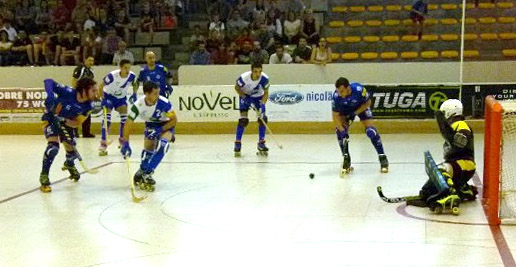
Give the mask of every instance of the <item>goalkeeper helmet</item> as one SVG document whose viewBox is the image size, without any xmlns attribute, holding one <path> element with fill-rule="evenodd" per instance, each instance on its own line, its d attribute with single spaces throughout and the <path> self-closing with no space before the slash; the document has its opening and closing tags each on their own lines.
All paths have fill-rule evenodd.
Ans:
<svg viewBox="0 0 516 267">
<path fill-rule="evenodd" d="M 462 115 L 463 113 L 463 106 L 460 100 L 456 99 L 449 99 L 442 103 L 440 107 L 440 111 L 444 113 L 445 118 L 448 119 L 453 116 Z"/>
</svg>

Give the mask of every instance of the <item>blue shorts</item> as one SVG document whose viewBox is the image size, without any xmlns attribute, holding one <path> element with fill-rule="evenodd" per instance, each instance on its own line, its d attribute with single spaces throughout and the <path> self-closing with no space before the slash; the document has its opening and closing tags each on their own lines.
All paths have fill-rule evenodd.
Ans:
<svg viewBox="0 0 516 267">
<path fill-rule="evenodd" d="M 150 140 L 148 137 L 148 135 L 152 129 L 162 127 L 169 121 L 165 121 L 163 122 L 145 122 L 145 133 L 144 131 L 145 138 Z M 164 133 L 168 132 L 174 133 L 174 128 L 172 128 L 167 131 L 161 133 L 161 135 L 166 134 Z"/>
<path fill-rule="evenodd" d="M 239 99 L 239 110 L 242 111 L 248 111 L 251 107 L 252 104 L 255 108 L 255 109 L 259 110 L 260 108 L 262 97 L 263 96 L 257 97 L 252 97 L 248 96 L 243 98 L 241 96 Z"/>
<path fill-rule="evenodd" d="M 115 96 L 105 93 L 102 101 L 102 106 L 108 109 L 108 110 L 115 109 L 116 109 L 122 106 L 127 106 L 127 97 L 121 98 L 116 98 Z"/>
<path fill-rule="evenodd" d="M 358 116 L 360 119 L 360 121 L 363 121 L 373 119 L 373 114 L 370 108 L 365 109 L 362 113 L 358 114 Z M 340 113 L 340 115 L 344 116 L 348 116 L 351 114 L 344 113 Z"/>
</svg>

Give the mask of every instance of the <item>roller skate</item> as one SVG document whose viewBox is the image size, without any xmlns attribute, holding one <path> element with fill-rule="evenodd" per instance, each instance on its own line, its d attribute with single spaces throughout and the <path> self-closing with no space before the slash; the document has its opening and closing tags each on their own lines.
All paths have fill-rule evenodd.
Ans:
<svg viewBox="0 0 516 267">
<path fill-rule="evenodd" d="M 99 156 L 104 156 L 108 155 L 107 148 L 107 143 L 105 141 L 101 141 L 101 142 L 100 146 L 98 150 L 99 152 Z"/>
<path fill-rule="evenodd" d="M 77 182 L 80 178 L 80 174 L 79 172 L 73 163 L 68 164 L 70 163 L 65 162 L 62 168 L 62 170 L 68 170 L 70 174 L 70 175 L 69 179 L 75 181 L 73 182 Z"/>
<path fill-rule="evenodd" d="M 263 156 L 268 156 L 268 152 L 269 150 L 265 144 L 265 141 L 260 141 L 257 146 L 258 151 L 257 151 L 256 155 Z"/>
<path fill-rule="evenodd" d="M 40 185 L 41 183 L 40 190 L 44 193 L 48 193 L 52 191 L 52 188 L 50 186 L 50 182 L 48 174 L 42 174 L 44 173 L 40 174 Z"/>
<path fill-rule="evenodd" d="M 346 153 L 346 154 L 343 155 L 343 161 L 341 171 L 341 176 L 342 178 L 347 174 L 351 173 L 354 169 L 351 165 L 351 160 L 350 155 Z"/>
<path fill-rule="evenodd" d="M 437 214 L 447 213 L 451 213 L 454 215 L 459 215 L 460 211 L 459 207 L 460 205 L 460 200 L 459 196 L 455 194 L 451 194 L 432 203 L 429 205 L 431 211 Z"/>
<path fill-rule="evenodd" d="M 460 196 L 461 201 L 472 201 L 476 200 L 476 195 L 478 194 L 478 190 L 475 186 L 467 184 L 461 187 L 461 188 L 458 192 L 459 198 Z"/>
<path fill-rule="evenodd" d="M 379 154 L 379 159 L 381 167 L 381 173 L 387 173 L 388 171 L 389 163 L 386 155 L 384 154 Z"/>
<path fill-rule="evenodd" d="M 240 141 L 236 141 L 234 147 L 234 156 L 237 157 L 241 157 L 241 143 Z"/>
<path fill-rule="evenodd" d="M 152 173 L 145 174 L 140 168 L 135 174 L 133 178 L 134 185 L 139 187 L 142 190 L 153 192 L 155 188 L 154 187 L 155 182 L 152 178 L 151 175 Z"/>
</svg>

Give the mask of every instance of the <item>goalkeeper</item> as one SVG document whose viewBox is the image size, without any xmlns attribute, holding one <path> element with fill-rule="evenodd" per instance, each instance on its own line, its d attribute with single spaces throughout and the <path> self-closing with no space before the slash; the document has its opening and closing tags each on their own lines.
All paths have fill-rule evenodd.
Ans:
<svg viewBox="0 0 516 267">
<path fill-rule="evenodd" d="M 442 183 L 438 183 L 437 178 L 430 174 L 430 177 L 419 192 L 420 199 L 407 201 L 407 205 L 428 206 L 433 212 L 437 208 L 443 211 L 451 207 L 456 206 L 462 201 L 475 200 L 477 193 L 477 189 L 473 186 L 468 184 L 468 182 L 474 174 L 476 167 L 474 159 L 474 140 L 473 131 L 464 120 L 462 103 L 456 99 L 449 99 L 442 104 L 440 108 L 435 114 L 440 131 L 445 141 L 443 146 L 444 150 L 444 163 L 437 166 L 445 181 Z"/>
</svg>

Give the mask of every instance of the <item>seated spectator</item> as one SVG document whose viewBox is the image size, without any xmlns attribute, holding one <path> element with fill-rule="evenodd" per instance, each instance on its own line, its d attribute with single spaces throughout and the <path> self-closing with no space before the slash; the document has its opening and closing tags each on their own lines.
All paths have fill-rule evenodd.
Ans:
<svg viewBox="0 0 516 267">
<path fill-rule="evenodd" d="M 282 1 L 283 5 L 282 8 L 283 10 L 287 10 L 295 12 L 297 14 L 304 10 L 305 6 L 302 0 L 290 0 L 288 1 Z"/>
<path fill-rule="evenodd" d="M 269 54 L 265 50 L 261 48 L 261 46 L 260 42 L 256 41 L 255 40 L 253 44 L 254 46 L 253 50 L 250 54 L 250 58 L 251 64 L 258 63 L 267 64 L 269 61 Z"/>
<path fill-rule="evenodd" d="M 211 30 L 210 33 L 209 37 L 206 41 L 205 46 L 206 50 L 211 53 L 216 50 L 217 50 L 219 46 L 223 41 L 220 35 L 220 32 L 215 30 Z"/>
<path fill-rule="evenodd" d="M 253 38 L 250 36 L 250 32 L 248 28 L 243 28 L 240 33 L 235 39 L 235 42 L 238 47 L 240 47 L 244 44 L 243 43 L 247 41 L 251 43 L 253 42 Z"/>
<path fill-rule="evenodd" d="M 126 14 L 126 10 L 118 10 L 117 13 L 114 25 L 117 35 L 123 38 L 125 42 L 129 42 L 129 37 L 131 29 L 132 30 L 134 30 L 134 28 Z"/>
<path fill-rule="evenodd" d="M 232 38 L 236 37 L 242 30 L 243 29 L 248 27 L 249 26 L 249 22 L 241 18 L 239 10 L 235 10 L 232 14 L 232 18 L 227 22 L 227 29 L 229 37 Z"/>
<path fill-rule="evenodd" d="M 84 23 L 83 28 L 85 31 L 90 30 L 94 30 L 96 25 L 96 20 L 92 13 L 94 12 L 92 10 L 90 13 L 89 11 L 86 21 Z"/>
<path fill-rule="evenodd" d="M 312 50 L 310 46 L 307 45 L 307 41 L 306 38 L 302 37 L 300 38 L 299 39 L 299 43 L 297 47 L 295 48 L 292 56 L 294 60 L 295 63 L 304 63 L 302 64 L 310 63 L 311 59 Z"/>
<path fill-rule="evenodd" d="M 261 45 L 266 51 L 270 53 L 274 53 L 275 51 L 275 39 L 273 33 L 270 32 L 266 24 L 261 24 L 259 30 L 255 33 L 257 33 L 257 40 L 260 41 Z"/>
<path fill-rule="evenodd" d="M 327 46 L 327 42 L 325 38 L 320 38 L 319 43 L 319 45 L 313 49 L 311 57 L 311 63 L 314 64 L 325 65 L 332 62 L 332 52 L 331 48 Z"/>
<path fill-rule="evenodd" d="M 151 9 L 149 2 L 144 2 L 142 8 L 142 10 L 140 16 L 140 26 L 138 29 L 139 33 L 147 31 L 151 34 L 149 41 L 149 43 L 152 43 L 153 35 L 155 24 L 154 17 L 155 19 L 156 15 Z"/>
<path fill-rule="evenodd" d="M 7 66 L 11 64 L 11 50 L 13 43 L 8 39 L 8 35 L 7 31 L 3 30 L 0 30 L 0 66 Z"/>
<path fill-rule="evenodd" d="M 192 51 L 196 49 L 197 47 L 198 42 L 204 42 L 206 41 L 206 37 L 201 34 L 201 29 L 199 25 L 195 25 L 193 29 L 193 33 L 191 37 L 190 38 L 190 47 Z"/>
<path fill-rule="evenodd" d="M 292 57 L 286 52 L 285 51 L 283 45 L 279 44 L 280 45 L 276 45 L 276 52 L 270 56 L 269 63 L 270 64 L 290 64 L 292 61 Z"/>
<path fill-rule="evenodd" d="M 412 6 L 412 8 L 410 12 L 410 17 L 414 23 L 414 30 L 413 35 L 417 34 L 420 40 L 421 38 L 423 33 L 423 29 L 425 17 L 428 13 L 428 0 L 416 0 Z"/>
<path fill-rule="evenodd" d="M 67 62 L 68 64 L 70 57 L 74 59 L 73 65 L 78 65 L 80 62 L 80 58 L 81 44 L 80 39 L 75 36 L 75 34 L 73 30 L 69 30 L 66 35 L 65 38 L 58 44 L 61 46 L 61 50 L 60 61 L 61 66 L 67 65 Z"/>
<path fill-rule="evenodd" d="M 84 23 L 87 19 L 88 18 L 88 14 L 87 3 L 83 0 L 78 0 L 77 4 L 73 10 L 71 16 L 71 20 L 74 28 L 78 33 L 82 30 Z"/>
<path fill-rule="evenodd" d="M 294 44 L 298 42 L 298 40 L 301 30 L 301 21 L 296 17 L 296 13 L 292 11 L 288 12 L 287 20 L 284 21 L 283 27 L 284 31 L 284 35 L 288 44 Z"/>
<path fill-rule="evenodd" d="M 219 15 L 221 20 L 226 22 L 229 17 L 229 13 L 231 12 L 231 6 L 225 1 L 227 0 L 213 0 L 209 7 L 208 8 L 208 13 L 209 15 L 213 15 L 215 14 Z"/>
<path fill-rule="evenodd" d="M 11 22 L 9 19 L 4 19 L 4 23 L 2 28 L 0 30 L 3 30 L 7 32 L 9 41 L 12 43 L 17 40 L 17 33 L 16 29 L 12 27 Z"/>
<path fill-rule="evenodd" d="M 251 42 L 247 41 L 244 41 L 243 45 L 240 48 L 236 53 L 235 56 L 235 64 L 249 64 L 251 63 L 250 56 L 252 50 L 252 46 Z"/>
<path fill-rule="evenodd" d="M 269 31 L 273 34 L 276 39 L 277 40 L 278 40 L 282 39 L 283 31 L 283 29 L 281 21 L 279 16 L 276 16 L 276 14 L 270 10 L 267 14 L 266 20 L 265 20 L 267 27 L 268 31 Z"/>
<path fill-rule="evenodd" d="M 217 65 L 224 65 L 233 64 L 234 60 L 234 54 L 228 50 L 225 43 L 222 41 L 219 45 L 218 49 L 212 52 L 211 55 L 211 63 Z"/>
<path fill-rule="evenodd" d="M 56 7 L 51 10 L 50 15 L 50 22 L 52 26 L 50 27 L 53 29 L 64 29 L 65 25 L 70 22 L 70 12 L 63 3 L 62 0 L 57 0 L 57 4 Z"/>
<path fill-rule="evenodd" d="M 165 7 L 165 11 L 163 12 L 163 16 L 161 16 L 160 24 L 160 28 L 165 29 L 173 29 L 177 28 L 178 20 L 176 14 L 173 7 Z"/>
<path fill-rule="evenodd" d="M 83 59 L 87 58 L 87 56 L 91 56 L 96 59 L 99 54 L 100 48 L 101 50 L 102 39 L 95 31 L 92 27 L 91 29 L 85 30 L 81 36 L 81 39 Z"/>
<path fill-rule="evenodd" d="M 234 8 L 232 12 L 234 12 L 237 10 L 239 11 L 240 15 L 244 21 L 250 21 L 252 20 L 253 12 L 253 8 L 251 5 L 251 1 L 247 0 L 238 0 L 238 2 L 237 4 Z"/>
<path fill-rule="evenodd" d="M 122 41 L 122 38 L 116 35 L 116 31 L 112 28 L 108 28 L 107 35 L 103 38 L 101 54 L 101 64 L 112 64 L 114 55 L 117 51 L 119 42 Z"/>
<path fill-rule="evenodd" d="M 192 65 L 206 65 L 210 64 L 211 57 L 209 52 L 207 50 L 206 52 L 205 44 L 202 42 L 198 42 L 198 47 L 190 56 L 189 64 Z"/>
<path fill-rule="evenodd" d="M 16 15 L 15 13 L 16 22 L 18 29 L 22 30 L 22 29 L 26 31 L 26 32 L 35 33 L 34 21 L 36 16 L 36 14 L 33 6 L 32 8 L 29 0 L 21 0 L 21 2 L 18 2 L 16 9 Z"/>
<path fill-rule="evenodd" d="M 38 32 L 47 31 L 50 29 L 50 13 L 48 5 L 48 3 L 46 0 L 42 0 L 38 9 L 36 12 L 35 22 Z"/>
<path fill-rule="evenodd" d="M 134 57 L 133 55 L 130 51 L 126 50 L 127 46 L 127 45 L 124 41 L 120 41 L 118 44 L 118 51 L 114 54 L 113 61 L 113 65 L 118 66 L 121 60 L 129 60 L 131 64 L 134 64 Z"/>
<path fill-rule="evenodd" d="M 21 29 L 18 36 L 11 49 L 12 55 L 12 65 L 19 65 L 24 66 L 28 64 L 34 65 L 33 52 L 33 47 L 32 42 L 25 31 Z M 38 62 L 39 60 L 39 54 L 38 56 Z"/>
<path fill-rule="evenodd" d="M 56 50 L 48 52 L 49 48 L 48 43 L 50 42 L 48 34 L 46 31 L 42 31 L 40 34 L 35 36 L 33 44 L 34 49 L 35 63 L 35 64 L 40 65 L 45 65 L 43 64 L 49 65 L 52 61 L 51 57 L 54 53 L 55 51 Z M 39 61 L 41 55 L 45 58 L 45 62 Z"/>
<path fill-rule="evenodd" d="M 313 16 L 313 11 L 309 9 L 306 12 L 302 25 L 301 34 L 301 36 L 305 37 L 310 45 L 314 45 L 318 43 L 320 37 L 319 33 L 320 27 L 319 29 L 319 24 L 315 18 Z"/>
<path fill-rule="evenodd" d="M 114 20 L 110 20 L 107 16 L 107 11 L 104 9 L 100 9 L 99 11 L 98 18 L 95 22 L 95 27 L 97 31 L 102 36 L 104 36 L 110 28 L 114 28 Z"/>
<path fill-rule="evenodd" d="M 230 42 L 229 47 L 227 48 L 230 53 L 232 53 L 233 57 L 235 58 L 236 55 L 240 49 L 240 46 L 237 45 L 235 41 L 231 41 L 233 42 Z M 234 60 L 233 60 L 231 64 L 235 63 L 234 62 Z"/>
<path fill-rule="evenodd" d="M 210 32 L 214 31 L 218 31 L 221 36 L 224 36 L 225 32 L 225 25 L 220 19 L 219 15 L 217 14 L 216 14 L 212 16 L 212 19 L 210 23 L 209 24 L 208 31 Z"/>
<path fill-rule="evenodd" d="M 255 6 L 253 10 L 253 20 L 260 16 L 263 16 L 265 19 L 265 15 L 267 14 L 268 9 L 266 8 L 265 1 L 263 0 L 257 0 Z"/>
</svg>

